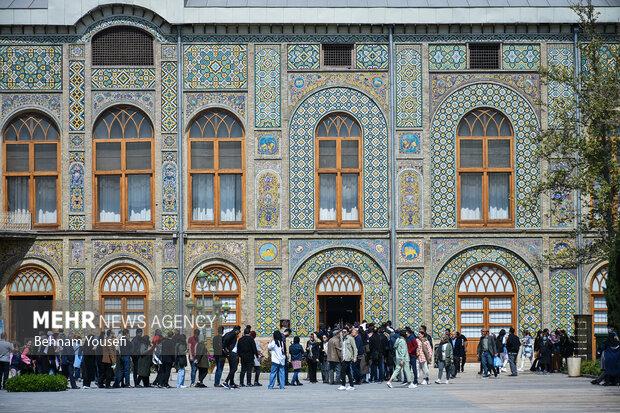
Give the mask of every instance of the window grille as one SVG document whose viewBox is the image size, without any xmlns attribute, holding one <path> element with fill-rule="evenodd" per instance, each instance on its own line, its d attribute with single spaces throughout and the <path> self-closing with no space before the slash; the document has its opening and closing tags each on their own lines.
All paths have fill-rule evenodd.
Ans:
<svg viewBox="0 0 620 413">
<path fill-rule="evenodd" d="M 116 26 L 97 33 L 93 38 L 92 43 L 92 64 L 96 66 L 150 66 L 154 65 L 153 51 L 153 38 L 147 33 L 140 29 L 126 26 Z"/>
<path fill-rule="evenodd" d="M 484 69 L 488 70 L 493 69 L 500 69 L 500 43 L 477 43 L 475 44 L 470 44 L 469 47 L 470 69 Z"/>
<path fill-rule="evenodd" d="M 348 67 L 352 66 L 352 58 L 353 44 L 323 44 L 323 65 L 325 66 Z"/>
</svg>

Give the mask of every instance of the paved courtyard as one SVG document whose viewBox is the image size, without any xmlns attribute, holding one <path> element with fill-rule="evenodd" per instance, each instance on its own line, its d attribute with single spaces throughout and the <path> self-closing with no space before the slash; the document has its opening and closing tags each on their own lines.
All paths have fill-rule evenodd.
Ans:
<svg viewBox="0 0 620 413">
<path fill-rule="evenodd" d="M 587 378 L 570 378 L 561 374 L 543 376 L 525 373 L 516 378 L 504 376 L 498 379 L 481 380 L 475 371 L 476 366 L 470 365 L 467 372 L 447 385 L 420 386 L 416 389 L 397 388 L 389 389 L 383 384 L 370 384 L 358 386 L 355 391 L 338 391 L 336 386 L 306 383 L 303 387 L 290 387 L 284 390 L 268 390 L 265 386 L 232 390 L 212 388 L 212 381 L 208 382 L 209 388 L 166 389 L 101 389 L 79 390 L 56 393 L 14 393 L 0 392 L 0 412 L 80 411 L 93 412 L 127 411 L 136 409 L 142 411 L 169 411 L 248 412 L 273 412 L 304 411 L 321 412 L 354 408 L 358 411 L 390 412 L 405 411 L 436 412 L 470 411 L 585 412 L 605 412 L 620 411 L 620 388 L 592 386 Z M 266 384 L 268 375 L 263 375 L 262 382 Z"/>
</svg>

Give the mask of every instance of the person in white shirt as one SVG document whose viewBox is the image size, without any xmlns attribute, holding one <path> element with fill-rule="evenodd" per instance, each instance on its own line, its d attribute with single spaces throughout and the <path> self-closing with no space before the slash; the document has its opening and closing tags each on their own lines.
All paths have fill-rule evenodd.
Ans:
<svg viewBox="0 0 620 413">
<path fill-rule="evenodd" d="M 277 329 L 273 334 L 273 340 L 268 344 L 268 348 L 271 358 L 271 368 L 268 389 L 274 389 L 276 377 L 279 377 L 279 388 L 284 389 L 285 380 L 284 376 L 285 372 L 286 356 L 284 352 L 284 346 L 282 333 Z"/>
</svg>

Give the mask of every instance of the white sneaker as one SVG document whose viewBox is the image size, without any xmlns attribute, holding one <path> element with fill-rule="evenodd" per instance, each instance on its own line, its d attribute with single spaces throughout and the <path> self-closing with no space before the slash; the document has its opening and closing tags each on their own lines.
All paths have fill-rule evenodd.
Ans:
<svg viewBox="0 0 620 413">
<path fill-rule="evenodd" d="M 344 386 L 341 386 L 337 389 L 340 390 L 345 390 L 348 389 Z"/>
<path fill-rule="evenodd" d="M 413 383 L 409 384 L 408 388 L 410 389 L 414 389 L 417 388 L 417 385 Z"/>
<path fill-rule="evenodd" d="M 446 379 L 445 384 L 449 384 L 449 380 L 447 380 Z"/>
<path fill-rule="evenodd" d="M 180 385 L 182 386 L 177 387 L 183 389 L 188 387 L 184 385 Z"/>
<path fill-rule="evenodd" d="M 429 384 L 427 380 L 423 380 L 421 383 L 421 385 L 428 385 Z"/>
<path fill-rule="evenodd" d="M 355 390 L 355 387 L 351 386 L 347 386 L 345 389 L 348 391 L 351 390 Z"/>
<path fill-rule="evenodd" d="M 391 382 L 389 381 L 387 382 L 386 383 L 387 387 L 391 388 L 393 387 Z"/>
<path fill-rule="evenodd" d="M 437 384 L 441 384 L 441 382 L 438 378 L 437 380 L 435 380 L 436 385 Z"/>
<path fill-rule="evenodd" d="M 91 386 L 82 386 L 82 389 L 86 390 L 91 388 L 89 387 Z"/>
</svg>

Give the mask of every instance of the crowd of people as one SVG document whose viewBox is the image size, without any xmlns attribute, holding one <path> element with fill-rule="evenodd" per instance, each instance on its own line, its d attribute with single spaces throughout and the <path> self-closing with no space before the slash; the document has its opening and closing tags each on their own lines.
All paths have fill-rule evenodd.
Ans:
<svg viewBox="0 0 620 413">
<path fill-rule="evenodd" d="M 204 382 L 210 370 L 214 370 L 214 386 L 229 389 L 250 386 L 262 386 L 260 379 L 261 368 L 269 368 L 269 389 L 303 385 L 300 375 L 305 364 L 307 371 L 306 380 L 311 383 L 321 382 L 338 386 L 339 390 L 352 390 L 364 383 L 385 383 L 390 389 L 397 384 L 411 388 L 431 384 L 431 371 L 437 369 L 435 384 L 448 384 L 463 371 L 467 360 L 467 337 L 457 331 L 446 330 L 435 344 L 425 325 L 416 330 L 409 327 L 394 329 L 389 321 L 380 325 L 364 322 L 322 328 L 306 337 L 293 336 L 290 329 L 276 330 L 264 350 L 251 327 L 235 326 L 227 332 L 220 326 L 215 336 L 207 340 L 197 328 L 188 339 L 179 329 L 165 333 L 157 329 L 151 338 L 138 328 L 132 337 L 127 329 L 120 330 L 117 335 L 111 330 L 102 332 L 96 341 L 92 335 L 83 340 L 77 334 L 60 332 L 39 333 L 49 341 L 37 340 L 48 344 L 35 347 L 31 339 L 23 346 L 8 342 L 4 333 L 0 340 L 0 367 L 2 388 L 8 376 L 28 373 L 63 374 L 72 388 L 169 387 L 208 387 Z M 562 330 L 540 330 L 533 336 L 526 330 L 520 338 L 512 327 L 506 332 L 503 328 L 496 335 L 487 329 L 481 330 L 474 362 L 480 361 L 480 377 L 517 376 L 528 365 L 531 371 L 546 374 L 561 371 L 574 352 L 574 341 Z M 617 334 L 611 332 L 602 359 L 604 373 L 595 383 L 618 384 L 620 356 Z M 67 340 L 76 344 L 69 346 L 49 345 Z M 177 371 L 176 382 L 170 385 L 172 369 Z M 112 343 L 114 338 L 122 338 L 115 347 Z M 223 377 L 226 362 L 228 366 L 227 376 Z M 185 372 L 189 367 L 189 381 Z"/>
</svg>

